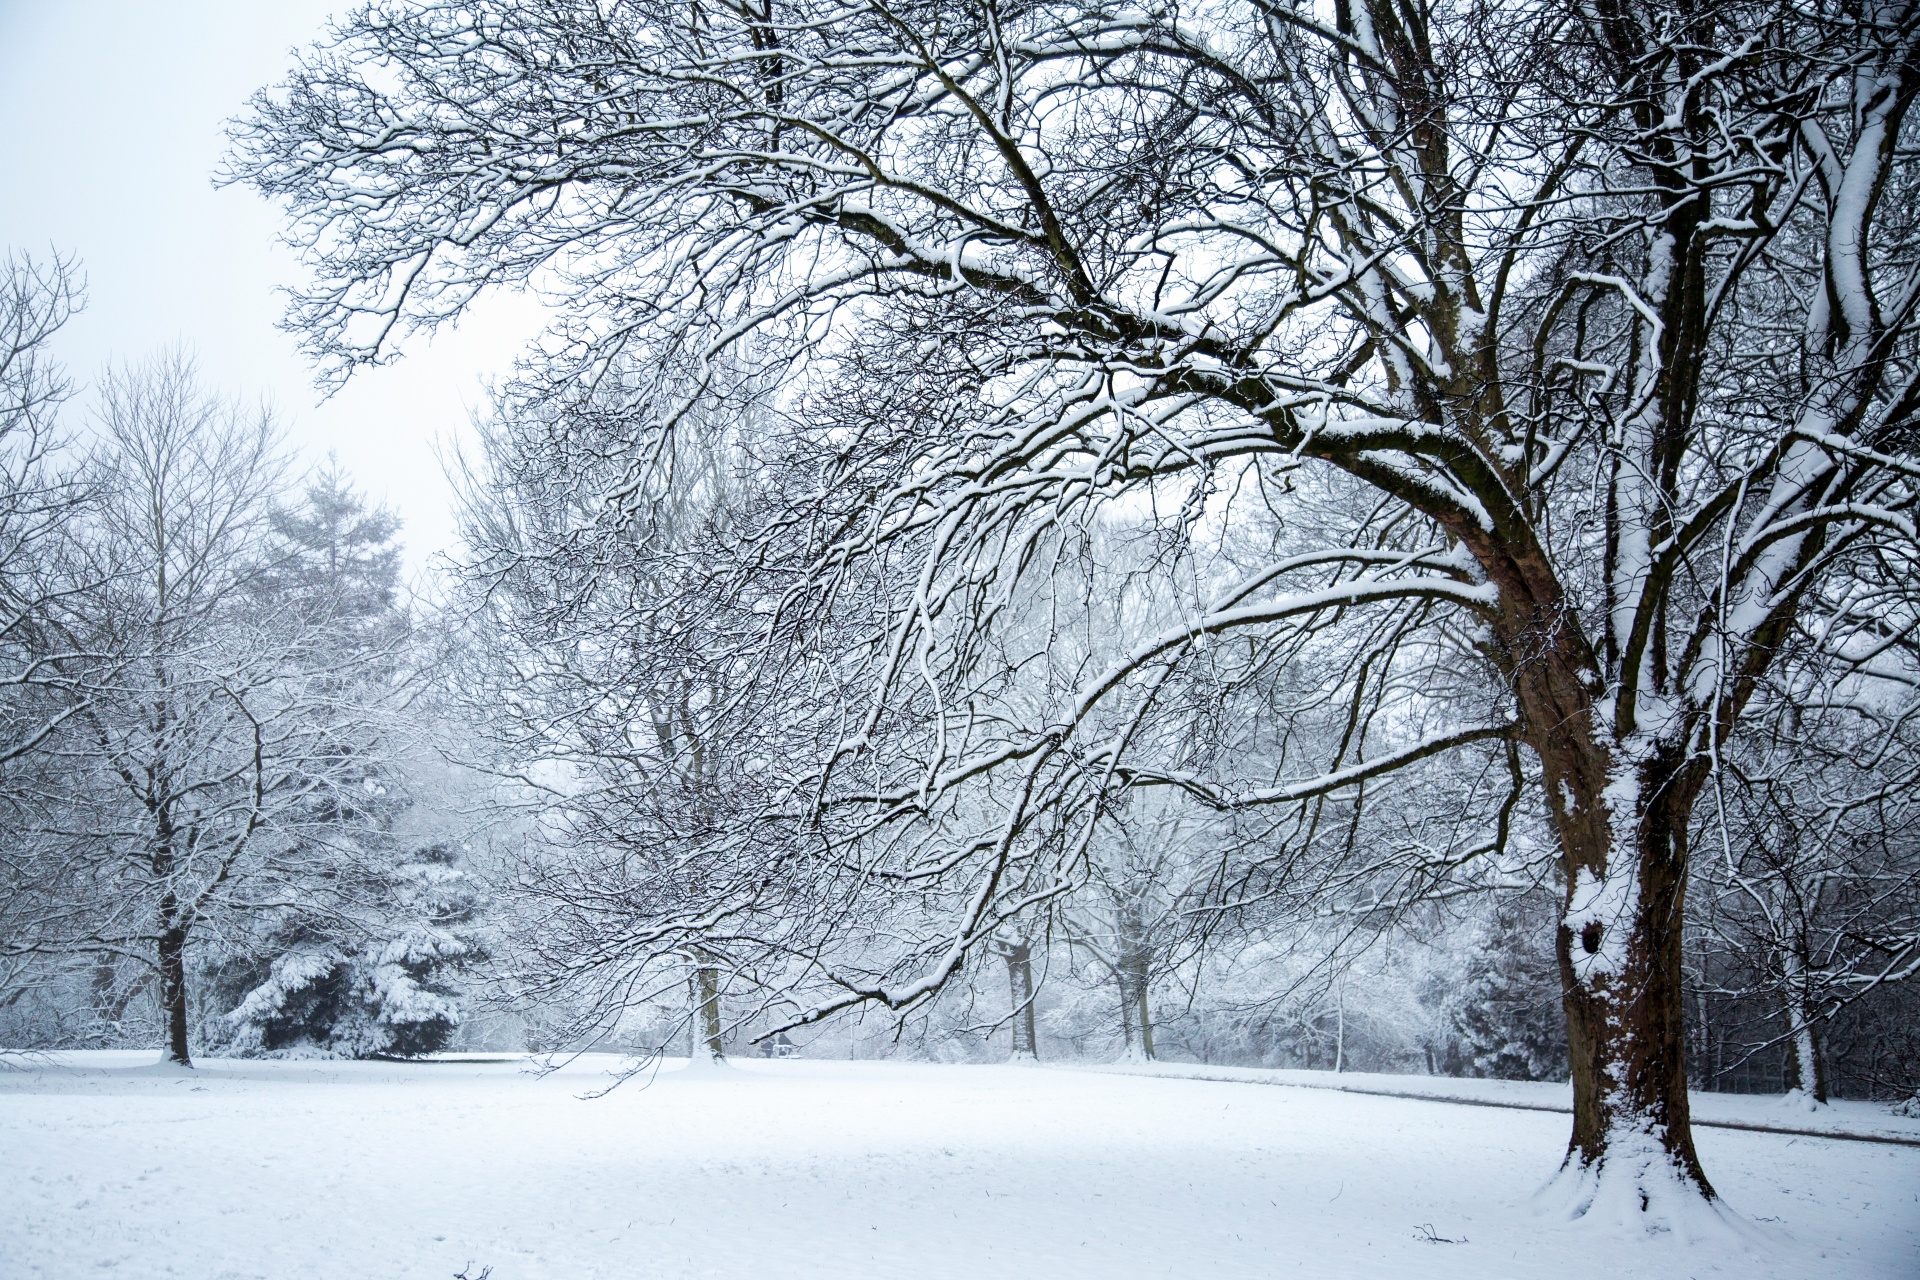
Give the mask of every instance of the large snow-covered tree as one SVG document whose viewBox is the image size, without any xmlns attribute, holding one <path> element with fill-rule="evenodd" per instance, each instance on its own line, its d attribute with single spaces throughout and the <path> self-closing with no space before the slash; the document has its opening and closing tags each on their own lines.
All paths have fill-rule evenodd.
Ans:
<svg viewBox="0 0 1920 1280">
<path fill-rule="evenodd" d="M 1575 1211 L 1667 1212 L 1712 1193 L 1689 1137 L 1679 953 L 1695 804 L 1781 644 L 1817 605 L 1857 621 L 1846 594 L 1819 591 L 1863 547 L 1913 544 L 1916 276 L 1911 129 L 1920 10 L 1902 0 L 1833 6 L 1790 0 L 1437 5 L 1229 0 L 1197 6 L 797 0 L 759 5 L 480 1 L 362 8 L 237 126 L 233 175 L 286 202 L 315 274 L 290 318 L 336 375 L 389 357 L 406 333 L 454 319 L 484 289 L 539 279 L 570 305 L 534 370 L 562 398 L 623 351 L 668 371 L 631 424 L 629 459 L 659 458 L 720 359 L 779 376 L 814 483 L 791 491 L 816 552 L 776 613 L 830 612 L 850 582 L 876 583 L 877 622 L 855 665 L 866 693 L 812 789 L 832 848 L 868 848 L 868 873 L 952 888 L 950 941 L 917 978 L 863 985 L 822 1006 L 920 1000 L 1054 879 L 1037 832 L 1097 819 L 1097 792 L 1165 784 L 1245 810 L 1343 794 L 1439 753 L 1522 743 L 1555 835 L 1566 900 L 1556 933 L 1576 1103 L 1565 1174 Z M 1223 513 L 1261 485 L 1331 493 L 1325 471 L 1350 484 L 1354 536 L 1297 543 L 1233 576 L 1190 575 L 1181 623 L 1098 662 L 1058 663 L 1055 699 L 1006 715 L 1001 606 L 1071 543 L 1064 526 L 1099 510 Z M 1401 721 L 1260 783 L 1219 759 L 1182 769 L 1147 751 L 1156 698 L 1222 657 L 1301 660 L 1320 624 L 1353 615 L 1473 658 L 1452 723 Z M 993 823 L 954 831 L 957 794 Z M 1050 866 L 1071 877 L 1074 839 Z"/>
</svg>

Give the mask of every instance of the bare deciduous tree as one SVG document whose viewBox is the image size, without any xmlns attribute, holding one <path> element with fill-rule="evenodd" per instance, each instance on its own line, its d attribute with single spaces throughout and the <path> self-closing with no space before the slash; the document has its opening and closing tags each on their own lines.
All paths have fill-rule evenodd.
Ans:
<svg viewBox="0 0 1920 1280">
<path fill-rule="evenodd" d="M 1774 672 L 1755 712 L 1756 728 L 1727 759 L 1700 814 L 1701 862 L 1693 922 L 1705 990 L 1766 1013 L 1738 1032 L 1748 1057 L 1785 1047 L 1788 1089 L 1803 1106 L 1817 1107 L 1829 1101 L 1826 1026 L 1843 1009 L 1890 995 L 1889 988 L 1920 976 L 1920 846 L 1913 834 L 1920 819 L 1920 758 L 1914 739 L 1920 671 L 1908 641 L 1885 642 L 1910 632 L 1910 602 L 1860 610 L 1872 573 L 1853 575 L 1846 608 L 1815 611 L 1816 633 L 1798 638 L 1793 648 L 1835 649 L 1849 661 L 1808 663 L 1791 651 Z"/>
<path fill-rule="evenodd" d="M 76 583 L 68 535 L 88 493 L 83 478 L 60 468 L 56 413 L 72 386 L 49 354 L 51 342 L 81 304 L 82 288 L 74 262 L 57 256 L 44 261 L 10 252 L 0 262 L 0 655 L 0 767 L 40 746 L 78 706 L 60 695 L 59 648 L 47 625 L 49 612 Z"/>
<path fill-rule="evenodd" d="M 735 6 L 499 2 L 363 9 L 236 129 L 235 176 L 288 203 L 316 276 L 291 318 L 336 374 L 387 357 L 401 334 L 453 318 L 484 288 L 540 277 L 574 303 L 540 370 L 561 397 L 624 350 L 645 348 L 661 370 L 707 369 L 721 355 L 781 374 L 816 483 L 797 510 L 817 550 L 784 607 L 823 615 L 862 582 L 879 613 L 857 665 L 867 690 L 813 788 L 836 864 L 950 889 L 953 926 L 918 978 L 860 984 L 819 1008 L 922 1000 L 1033 898 L 1063 891 L 1105 790 L 1161 784 L 1248 810 L 1346 794 L 1442 752 L 1524 743 L 1555 833 L 1566 896 L 1558 937 L 1576 1104 L 1565 1173 L 1574 1211 L 1664 1212 L 1712 1193 L 1690 1141 L 1681 1022 L 1680 945 L 1695 804 L 1806 602 L 1863 547 L 1914 543 L 1916 267 L 1910 107 L 1920 87 L 1920 10 L 1907 2 L 1483 5 L 1224 3 L 1204 11 L 824 0 Z M 1105 660 L 1055 661 L 1061 696 L 1023 716 L 1004 663 L 1034 657 L 995 642 L 1004 604 L 1070 547 L 1065 524 L 1100 509 L 1175 509 L 1219 519 L 1217 499 L 1326 469 L 1349 478 L 1362 534 L 1280 554 L 1232 578 L 1187 582 L 1182 622 Z M 1477 659 L 1479 719 L 1386 732 L 1368 755 L 1289 762 L 1288 777 L 1257 786 L 1227 768 L 1130 767 L 1164 692 L 1223 652 L 1298 658 L 1330 620 L 1366 614 L 1400 635 L 1450 636 Z M 699 395 L 664 378 L 631 425 L 634 458 L 657 457 Z M 992 825 L 953 831 L 960 793 L 991 798 Z"/>
<path fill-rule="evenodd" d="M 303 620 L 261 608 L 253 589 L 266 564 L 258 552 L 285 469 L 277 427 L 269 413 L 249 414 L 200 390 L 187 359 L 176 356 L 102 380 L 95 468 L 100 497 L 77 541 L 89 557 L 89 586 L 64 598 L 57 622 L 64 643 L 53 659 L 74 709 L 47 743 L 32 825 L 22 835 L 8 951 L 50 962 L 79 953 L 121 958 L 149 969 L 156 981 L 170 1059 L 190 1065 L 187 949 L 192 940 L 237 913 L 282 907 L 304 877 L 321 876 L 324 846 L 289 838 L 315 796 L 350 782 L 357 764 L 340 753 L 342 724 L 357 713 L 342 697 L 338 654 L 317 643 Z"/>
</svg>

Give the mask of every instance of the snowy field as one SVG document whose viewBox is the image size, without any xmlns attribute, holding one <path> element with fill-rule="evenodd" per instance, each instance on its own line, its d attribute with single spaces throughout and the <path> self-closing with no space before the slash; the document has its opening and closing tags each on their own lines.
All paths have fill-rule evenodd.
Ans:
<svg viewBox="0 0 1920 1280">
<path fill-rule="evenodd" d="M 1794 1280 L 1920 1276 L 1920 1148 L 1713 1129 L 1696 1135 L 1711 1177 L 1751 1225 L 1743 1242 L 1681 1243 L 1566 1222 L 1531 1202 L 1566 1140 L 1564 1116 L 1332 1091 L 1055 1069 L 783 1061 L 692 1074 L 671 1070 L 592 1100 L 613 1060 L 589 1058 L 543 1078 L 515 1059 L 406 1065 L 208 1061 L 192 1074 L 145 1066 L 151 1054 L 68 1054 L 0 1069 L 0 1276 L 32 1277 L 356 1278 L 481 1276 L 502 1280 L 682 1277 L 967 1277 L 1126 1280 L 1133 1277 L 1732 1277 Z"/>
</svg>

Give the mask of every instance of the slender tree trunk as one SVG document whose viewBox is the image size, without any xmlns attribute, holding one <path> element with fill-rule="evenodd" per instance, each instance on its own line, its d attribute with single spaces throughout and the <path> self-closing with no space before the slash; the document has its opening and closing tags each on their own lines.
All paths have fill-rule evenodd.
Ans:
<svg viewBox="0 0 1920 1280">
<path fill-rule="evenodd" d="M 167 1029 L 167 1058 L 183 1066 L 192 1066 L 188 1042 L 187 995 L 184 956 L 186 933 L 177 920 L 177 903 L 171 893 L 163 899 L 161 911 L 162 926 L 158 943 L 160 1002 Z"/>
<path fill-rule="evenodd" d="M 1696 1031 L 1695 1044 L 1690 1051 L 1689 1060 L 1694 1078 L 1699 1079 L 1703 1089 L 1711 1087 L 1714 1075 L 1714 1065 L 1709 1002 L 1705 990 L 1697 990 L 1695 1000 Z"/>
<path fill-rule="evenodd" d="M 1790 1087 L 1810 1107 L 1824 1106 L 1828 1101 L 1824 1057 L 1820 1050 L 1804 959 L 1797 944 L 1791 944 L 1783 949 L 1785 1012 L 1789 1032 L 1787 1044 Z"/>
<path fill-rule="evenodd" d="M 91 1002 L 94 1016 L 90 1039 L 97 1043 L 112 1043 L 117 1041 L 120 1010 L 116 1007 L 117 969 L 112 957 L 106 953 L 95 958 L 91 981 Z"/>
<path fill-rule="evenodd" d="M 1155 1059 L 1154 1030 L 1150 1004 L 1150 955 L 1145 948 L 1136 945 L 1122 955 L 1120 967 L 1120 981 L 1123 1003 L 1132 1012 L 1127 1020 L 1137 1031 L 1138 1054 L 1142 1059 L 1150 1061 Z M 1135 1045 L 1130 1036 L 1129 1049 Z"/>
<path fill-rule="evenodd" d="M 1124 897 L 1117 897 L 1115 907 L 1115 943 L 1117 950 L 1115 974 L 1119 989 L 1125 1038 L 1125 1057 L 1151 1061 L 1154 1057 L 1153 1030 L 1150 1003 L 1151 948 L 1146 944 L 1138 903 Z"/>
<path fill-rule="evenodd" d="M 1004 954 L 1008 972 L 1012 1005 L 1013 1055 L 1014 1060 L 1037 1060 L 1037 1052 L 1030 947 L 1024 940 L 1010 945 Z"/>
<path fill-rule="evenodd" d="M 700 966 L 695 971 L 692 982 L 695 1010 L 693 1033 L 695 1038 L 693 1049 L 696 1060 L 702 1057 L 714 1063 L 723 1063 L 725 1059 L 718 972 L 712 966 Z"/>
<path fill-rule="evenodd" d="M 1333 1070 L 1336 1074 L 1344 1071 L 1344 1046 L 1345 1030 L 1344 1007 L 1344 983 L 1336 983 L 1336 1050 Z"/>
</svg>

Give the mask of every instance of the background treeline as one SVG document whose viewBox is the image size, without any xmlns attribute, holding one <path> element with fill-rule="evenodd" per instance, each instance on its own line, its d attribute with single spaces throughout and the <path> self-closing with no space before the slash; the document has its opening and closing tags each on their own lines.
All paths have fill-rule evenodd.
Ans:
<svg viewBox="0 0 1920 1280">
<path fill-rule="evenodd" d="M 579 580 L 526 551 L 572 547 L 608 477 L 579 473 L 503 399 L 466 481 L 472 558 L 452 572 L 453 602 L 412 604 L 400 586 L 400 525 L 331 464 L 302 472 L 285 452 L 271 413 L 222 400 L 179 355 L 101 373 L 89 416 L 59 416 L 74 390 L 54 359 L 57 330 L 79 301 L 72 264 L 15 255 L 7 263 L 6 445 L 5 990 L 0 1036 L 9 1048 L 150 1046 L 191 1053 L 404 1056 L 451 1047 L 685 1049 L 691 1030 L 739 1053 L 797 1012 L 780 987 L 692 952 L 657 970 L 655 986 L 579 987 L 596 953 L 554 932 L 545 895 L 598 883 L 594 850 L 624 849 L 671 864 L 679 787 L 712 787 L 729 762 L 673 752 L 720 693 L 687 662 L 663 685 L 638 649 L 654 608 L 707 608 L 676 579 L 726 562 L 701 550 L 747 507 L 745 465 L 718 453 L 681 460 L 669 510 L 649 526 L 674 554 L 594 561 Z M 1111 1058 L 1564 1080 L 1567 1044 L 1551 936 L 1559 889 L 1532 810 L 1480 776 L 1431 779 L 1451 798 L 1449 826 L 1502 818 L 1512 829 L 1477 879 L 1380 891 L 1390 853 L 1284 884 L 1263 867 L 1289 834 L 1178 796 L 1103 813 L 1081 882 L 968 962 L 927 1009 L 781 1036 L 811 1052 L 966 1060 Z M 1905 744 L 1797 711 L 1700 828 L 1706 857 L 1688 910 L 1690 1071 L 1698 1088 L 1901 1099 L 1920 1083 L 1920 1010 L 1900 968 L 1876 968 L 1912 921 L 1920 862 Z M 1153 623 L 1152 598 L 1115 605 L 1154 563 L 1145 523 L 1106 532 L 1105 642 L 1123 646 Z M 1320 814 L 1341 839 L 1453 839 L 1417 808 L 1425 791 Z M 1324 705 L 1339 729 L 1354 689 L 1293 670 L 1259 689 L 1268 704 Z M 1259 728 L 1188 710 L 1186 747 L 1212 749 Z M 488 965 L 493 935 L 512 939 L 514 968 Z M 1863 763 L 1890 785 L 1851 802 Z M 559 707 L 583 718 L 561 742 L 551 736 Z M 598 617 L 568 588 L 618 601 Z"/>
</svg>

